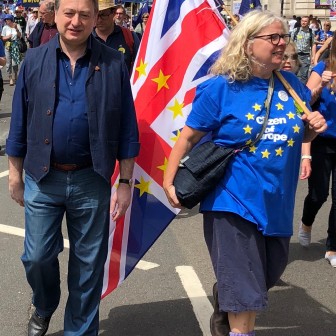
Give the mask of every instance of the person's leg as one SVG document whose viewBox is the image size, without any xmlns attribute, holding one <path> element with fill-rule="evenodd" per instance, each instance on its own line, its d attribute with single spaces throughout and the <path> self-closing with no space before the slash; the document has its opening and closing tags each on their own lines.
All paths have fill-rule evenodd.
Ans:
<svg viewBox="0 0 336 336">
<path fill-rule="evenodd" d="M 70 250 L 68 272 L 68 283 L 69 295 L 66 306 L 64 321 L 64 336 L 98 335 L 99 325 L 99 306 L 101 297 L 103 282 L 104 266 L 107 255 L 111 186 L 101 177 L 90 168 L 71 173 L 68 188 L 69 197 L 67 201 L 66 212 L 67 223 L 70 246 Z"/>
<path fill-rule="evenodd" d="M 24 252 L 21 259 L 25 268 L 27 280 L 31 287 L 33 292 L 33 303 L 36 309 L 37 314 L 41 317 L 50 317 L 56 309 L 59 303 L 60 297 L 60 280 L 58 255 L 63 249 L 63 239 L 61 231 L 61 224 L 64 211 L 62 204 L 64 194 L 61 182 L 54 180 L 52 172 L 40 182 L 36 183 L 27 173 L 25 177 L 25 190 L 24 194 L 25 212 L 25 231 Z"/>
<path fill-rule="evenodd" d="M 1 101 L 4 89 L 3 80 L 1 73 L 0 74 L 0 101 Z"/>
<path fill-rule="evenodd" d="M 19 65 L 15 64 L 13 66 L 13 70 L 14 78 L 13 76 L 14 84 L 15 84 L 17 80 L 18 74 L 18 66 Z"/>
<path fill-rule="evenodd" d="M 306 84 L 308 78 L 308 74 L 310 65 L 310 59 L 309 54 L 299 54 L 299 58 L 301 65 L 298 72 L 297 77 L 299 78 L 302 83 Z"/>
<path fill-rule="evenodd" d="M 332 162 L 332 176 L 331 195 L 331 199 L 332 203 L 329 215 L 327 235 L 326 246 L 326 257 L 332 266 L 336 268 L 336 154 L 329 154 Z"/>
<path fill-rule="evenodd" d="M 300 227 L 298 236 L 300 244 L 307 247 L 310 243 L 311 237 L 311 229 L 316 216 L 319 210 L 327 199 L 329 192 L 330 177 L 332 169 L 332 162 L 330 154 L 314 152 L 312 154 L 312 171 L 311 175 L 308 179 L 308 194 L 305 199 L 304 204 L 302 218 L 302 223 Z"/>
<path fill-rule="evenodd" d="M 229 336 L 230 327 L 228 317 L 228 312 L 220 311 L 218 299 L 218 287 L 217 282 L 213 286 L 214 311 L 210 318 L 210 331 L 212 336 Z M 216 244 L 213 245 L 213 218 L 205 214 L 203 224 L 205 241 L 214 266 L 214 268 L 217 263 L 217 252 Z"/>
<path fill-rule="evenodd" d="M 287 265 L 288 261 L 289 249 L 290 237 L 265 237 L 266 257 L 266 282 L 267 290 L 271 289 L 277 282 L 280 278 L 284 271 Z"/>
<path fill-rule="evenodd" d="M 207 230 L 206 227 L 208 223 L 213 224 L 213 234 L 212 245 L 210 251 L 215 273 L 218 283 L 218 298 L 220 311 L 228 312 L 230 326 L 232 332 L 241 333 L 253 332 L 255 320 L 256 311 L 265 309 L 267 305 L 267 295 L 265 267 L 266 263 L 266 258 L 264 238 L 258 230 L 256 225 L 232 213 L 216 212 L 204 213 L 205 234 Z M 211 241 L 207 238 L 207 245 Z"/>
<path fill-rule="evenodd" d="M 5 49 L 6 63 L 6 72 L 8 76 L 9 80 L 10 87 L 11 86 L 15 85 L 14 84 L 12 76 L 12 57 L 9 51 L 10 50 Z"/>
</svg>

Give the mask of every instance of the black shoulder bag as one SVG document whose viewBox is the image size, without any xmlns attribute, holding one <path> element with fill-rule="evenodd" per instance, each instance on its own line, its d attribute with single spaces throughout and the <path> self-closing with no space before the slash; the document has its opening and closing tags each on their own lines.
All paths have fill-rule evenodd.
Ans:
<svg viewBox="0 0 336 336">
<path fill-rule="evenodd" d="M 274 88 L 274 80 L 273 73 L 270 81 L 266 100 L 265 101 L 266 112 L 261 132 L 251 144 L 236 149 L 218 145 L 211 141 L 202 144 L 192 149 L 185 157 L 180 160 L 179 167 L 173 182 L 176 195 L 181 205 L 189 209 L 195 206 L 212 190 L 218 185 L 219 181 L 223 178 L 227 165 L 232 157 L 237 153 L 248 147 L 252 146 L 260 140 L 266 128 L 268 120 L 270 107 Z"/>
</svg>

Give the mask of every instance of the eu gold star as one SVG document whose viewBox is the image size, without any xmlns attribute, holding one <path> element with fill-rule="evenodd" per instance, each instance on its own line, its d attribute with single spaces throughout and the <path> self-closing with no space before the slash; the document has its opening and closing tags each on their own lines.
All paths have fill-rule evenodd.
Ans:
<svg viewBox="0 0 336 336">
<path fill-rule="evenodd" d="M 141 178 L 140 178 L 140 182 L 139 184 L 135 184 L 134 187 L 140 190 L 140 198 L 146 191 L 146 193 L 151 194 L 149 190 L 149 187 L 151 183 L 150 179 L 149 181 L 145 181 L 142 176 Z"/>
<path fill-rule="evenodd" d="M 183 116 L 182 110 L 184 106 L 184 103 L 179 104 L 178 100 L 175 97 L 175 101 L 173 106 L 168 107 L 168 109 L 172 111 L 173 113 L 173 119 L 175 119 L 178 115 Z"/>
<path fill-rule="evenodd" d="M 249 145 L 253 142 L 252 141 L 250 138 L 249 140 L 247 140 L 245 144 L 248 145 Z"/>
<path fill-rule="evenodd" d="M 289 119 L 295 119 L 295 114 L 293 112 L 289 112 L 287 115 Z"/>
<path fill-rule="evenodd" d="M 282 155 L 284 151 L 280 146 L 278 149 L 275 149 L 276 153 L 276 156 L 282 156 Z"/>
<path fill-rule="evenodd" d="M 175 142 L 177 141 L 179 137 L 181 132 L 180 131 L 179 129 L 176 133 L 176 135 L 173 135 L 175 136 L 169 139 Z"/>
<path fill-rule="evenodd" d="M 261 152 L 262 154 L 262 158 L 267 158 L 268 160 L 270 153 L 271 152 L 268 152 L 267 148 L 266 150 Z"/>
<path fill-rule="evenodd" d="M 170 75 L 164 75 L 162 71 L 163 70 L 160 70 L 159 75 L 160 76 L 151 80 L 155 82 L 158 84 L 157 92 L 161 90 L 164 87 L 168 89 L 169 89 L 169 86 L 167 84 L 168 79 L 172 76 Z"/>
<path fill-rule="evenodd" d="M 163 171 L 165 171 L 167 167 L 168 161 L 166 157 L 164 160 L 164 161 L 163 165 L 156 167 L 159 169 Z"/>
<path fill-rule="evenodd" d="M 293 126 L 294 133 L 299 133 L 300 129 L 300 127 L 296 124 L 297 125 Z"/>
<path fill-rule="evenodd" d="M 250 3 L 250 8 L 253 9 L 254 8 L 254 4 L 252 3 Z"/>
<path fill-rule="evenodd" d="M 278 110 L 284 110 L 284 106 L 280 103 L 279 103 L 274 106 L 276 106 Z"/>
<path fill-rule="evenodd" d="M 256 103 L 251 107 L 255 110 L 253 111 L 261 111 L 261 105 L 260 105 Z"/>
<path fill-rule="evenodd" d="M 295 141 L 291 138 L 291 140 L 290 138 L 287 142 L 289 147 L 293 147 Z"/>
<path fill-rule="evenodd" d="M 247 113 L 249 114 L 245 115 L 248 120 L 254 120 L 254 115 L 250 113 Z"/>
<path fill-rule="evenodd" d="M 253 128 L 248 125 L 247 126 L 243 128 L 245 132 L 245 134 L 249 133 L 250 135 Z"/>
<path fill-rule="evenodd" d="M 257 147 L 253 145 L 254 146 L 249 147 L 249 152 L 254 153 L 254 155 L 257 149 Z"/>
<path fill-rule="evenodd" d="M 145 64 L 141 58 L 140 63 L 140 64 L 137 68 L 136 66 L 136 71 L 138 71 L 139 77 L 142 75 L 146 76 L 146 68 L 148 64 Z"/>
</svg>

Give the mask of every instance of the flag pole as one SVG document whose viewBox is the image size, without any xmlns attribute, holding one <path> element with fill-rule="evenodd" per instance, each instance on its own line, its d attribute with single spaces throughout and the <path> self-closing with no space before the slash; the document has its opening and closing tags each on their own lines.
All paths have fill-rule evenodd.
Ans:
<svg viewBox="0 0 336 336">
<path fill-rule="evenodd" d="M 276 75 L 287 90 L 290 93 L 294 100 L 299 106 L 306 115 L 308 115 L 311 113 L 305 104 L 297 94 L 296 92 L 279 71 L 275 71 L 275 73 Z"/>
<path fill-rule="evenodd" d="M 239 23 L 238 22 L 234 17 L 231 11 L 227 8 L 225 4 L 223 3 L 222 7 L 223 9 L 230 17 L 235 26 Z"/>
</svg>

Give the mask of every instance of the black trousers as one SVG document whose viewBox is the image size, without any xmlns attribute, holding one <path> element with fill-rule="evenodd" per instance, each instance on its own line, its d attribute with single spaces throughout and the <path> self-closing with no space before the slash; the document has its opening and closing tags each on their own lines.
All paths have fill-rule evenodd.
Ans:
<svg viewBox="0 0 336 336">
<path fill-rule="evenodd" d="M 328 251 L 336 251 L 336 153 L 330 153 L 312 152 L 312 173 L 308 181 L 308 194 L 305 199 L 302 219 L 302 223 L 308 226 L 312 225 L 319 210 L 327 199 L 329 194 L 330 182 L 331 180 L 331 197 L 332 203 L 329 215 L 326 246 Z"/>
<path fill-rule="evenodd" d="M 1 100 L 4 89 L 3 83 L 3 79 L 4 78 L 0 77 L 0 102 Z"/>
</svg>

